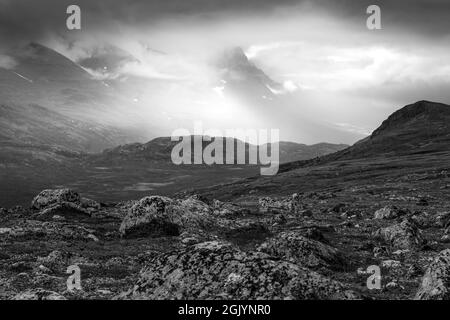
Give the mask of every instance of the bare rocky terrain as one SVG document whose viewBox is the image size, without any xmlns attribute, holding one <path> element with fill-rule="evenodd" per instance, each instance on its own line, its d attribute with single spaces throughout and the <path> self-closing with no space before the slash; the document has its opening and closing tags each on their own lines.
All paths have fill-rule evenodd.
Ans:
<svg viewBox="0 0 450 320">
<path fill-rule="evenodd" d="M 450 176 L 450 145 L 449 106 L 421 101 L 395 112 L 370 137 L 342 151 L 316 159 L 289 163 L 282 166 L 279 174 L 272 177 L 255 176 L 213 186 L 178 192 L 161 196 L 151 192 L 137 200 L 99 203 L 69 189 L 45 190 L 30 199 L 30 206 L 0 209 L 0 298 L 7 299 L 448 299 L 450 284 L 450 213 L 449 204 Z M 68 291 L 66 269 L 72 265 L 78 265 L 81 271 L 82 290 Z M 368 266 L 378 266 L 381 270 L 381 288 L 370 290 L 367 286 Z"/>
</svg>

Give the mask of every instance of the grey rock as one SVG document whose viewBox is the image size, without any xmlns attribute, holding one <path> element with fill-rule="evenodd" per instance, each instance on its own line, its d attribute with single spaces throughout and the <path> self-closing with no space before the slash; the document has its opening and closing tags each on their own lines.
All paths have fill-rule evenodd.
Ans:
<svg viewBox="0 0 450 320">
<path fill-rule="evenodd" d="M 399 209 L 398 207 L 394 206 L 387 206 L 385 207 L 380 209 L 376 211 L 374 215 L 374 219 L 394 219 L 399 217 L 408 213 L 408 211 L 407 210 Z"/>
<path fill-rule="evenodd" d="M 150 196 L 142 199 L 133 206 L 123 220 L 119 230 L 122 236 L 127 237 L 135 237 L 148 236 L 152 237 L 169 236 L 178 236 L 183 230 L 209 228 L 213 225 L 212 212 L 211 208 L 205 203 L 196 199 L 191 198 L 181 201 L 159 196 Z"/>
<path fill-rule="evenodd" d="M 422 282 L 416 294 L 415 299 L 422 300 L 446 300 L 450 299 L 450 249 L 447 249 L 440 252 L 431 263 L 428 267 L 422 279 Z"/>
<path fill-rule="evenodd" d="M 56 292 L 51 291 L 39 288 L 37 289 L 33 289 L 22 292 L 13 297 L 13 300 L 67 300 L 64 296 Z"/>
<path fill-rule="evenodd" d="M 46 189 L 41 192 L 32 200 L 31 207 L 33 209 L 41 210 L 52 206 L 58 204 L 67 203 L 71 203 L 79 205 L 81 200 L 80 195 L 76 192 L 70 189 Z"/>
<path fill-rule="evenodd" d="M 265 242 L 259 246 L 257 250 L 282 259 L 291 261 L 299 265 L 314 269 L 325 268 L 336 270 L 342 270 L 346 264 L 345 260 L 340 252 L 336 249 L 328 245 L 315 240 L 306 238 L 296 231 L 292 231 L 288 232 L 283 232 Z"/>
<path fill-rule="evenodd" d="M 354 296 L 340 283 L 332 280 L 290 262 L 272 258 L 261 252 L 244 252 L 227 243 L 213 241 L 198 244 L 192 247 L 160 255 L 151 260 L 141 271 L 139 279 L 133 288 L 119 297 L 123 299 L 328 299 L 342 299 Z"/>
<path fill-rule="evenodd" d="M 422 236 L 421 231 L 417 228 L 416 224 L 408 220 L 405 220 L 400 223 L 395 224 L 391 226 L 377 230 L 374 234 L 375 237 L 380 238 L 387 242 L 392 246 L 399 249 L 416 249 L 422 247 L 426 242 Z"/>
</svg>

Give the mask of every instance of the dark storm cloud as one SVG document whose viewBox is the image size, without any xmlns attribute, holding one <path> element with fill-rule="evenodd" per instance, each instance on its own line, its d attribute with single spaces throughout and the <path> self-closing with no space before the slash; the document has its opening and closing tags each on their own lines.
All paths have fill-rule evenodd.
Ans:
<svg viewBox="0 0 450 320">
<path fill-rule="evenodd" d="M 87 31 L 107 31 L 110 26 L 124 24 L 138 27 L 142 25 L 150 25 L 165 19 L 176 19 L 182 17 L 190 17 L 199 22 L 207 22 L 220 14 L 222 18 L 246 15 L 253 16 L 264 16 L 275 10 L 287 8 L 302 10 L 319 9 L 344 20 L 356 21 L 360 23 L 366 19 L 365 10 L 371 4 L 378 4 L 382 9 L 382 13 L 384 28 L 397 28 L 408 30 L 412 33 L 433 37 L 439 37 L 449 34 L 450 26 L 450 1 L 444 0 L 332 0 L 276 0 L 163 0 L 98 0 L 94 1 L 82 0 L 42 0 L 38 1 L 22 0 L 0 0 L 0 34 L 4 43 L 10 41 L 24 41 L 37 40 L 51 33 L 65 32 L 66 7 L 71 4 L 78 4 L 82 9 L 83 25 Z"/>
<path fill-rule="evenodd" d="M 111 24 L 125 24 L 133 26 L 148 25 L 169 18 L 197 16 L 199 20 L 208 19 L 208 15 L 223 14 L 255 14 L 287 5 L 293 5 L 299 1 L 292 0 L 282 0 L 275 3 L 271 1 L 251 0 L 244 1 L 238 0 L 187 0 L 130 0 L 126 1 L 120 0 L 99 0 L 95 1 L 83 0 L 42 0 L 38 1 L 22 0 L 0 0 L 0 34 L 4 39 L 29 41 L 28 39 L 36 40 L 51 33 L 65 31 L 66 9 L 71 4 L 79 5 L 82 10 L 83 26 L 92 31 L 106 31 Z"/>
</svg>

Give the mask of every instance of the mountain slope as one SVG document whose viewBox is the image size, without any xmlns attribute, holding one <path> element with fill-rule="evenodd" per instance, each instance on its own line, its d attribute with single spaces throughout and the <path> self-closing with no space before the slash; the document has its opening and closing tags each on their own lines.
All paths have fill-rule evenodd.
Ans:
<svg viewBox="0 0 450 320">
<path fill-rule="evenodd" d="M 281 171 L 288 171 L 299 167 L 325 163 L 333 161 L 344 160 L 359 159 L 390 156 L 391 157 L 408 155 L 433 153 L 450 151 L 450 106 L 442 103 L 432 102 L 423 100 L 406 106 L 398 110 L 388 117 L 370 136 L 359 141 L 350 147 L 332 154 L 321 157 L 312 161 L 305 161 L 288 163 L 281 167 Z"/>
<path fill-rule="evenodd" d="M 266 177 L 256 176 L 217 188 L 207 188 L 193 192 L 224 199 L 231 199 L 238 194 L 245 198 L 250 191 L 254 196 L 267 195 L 284 195 L 295 192 L 314 191 L 317 185 L 321 188 L 340 189 L 335 183 L 345 184 L 348 189 L 355 183 L 362 183 L 371 184 L 377 179 L 382 180 L 386 177 L 400 179 L 407 181 L 415 176 L 442 175 L 446 176 L 450 159 L 450 106 L 440 103 L 425 101 L 418 101 L 399 110 L 386 119 L 372 135 L 341 151 L 310 160 L 298 161 L 282 164 L 277 175 Z"/>
<path fill-rule="evenodd" d="M 7 106 L 17 106 L 18 110 L 25 110 L 31 105 L 37 105 L 41 106 L 50 112 L 54 112 L 70 121 L 84 122 L 90 128 L 104 136 L 107 136 L 116 143 L 99 143 L 95 136 L 92 137 L 96 149 L 88 148 L 83 151 L 99 151 L 117 144 L 143 140 L 143 132 L 133 124 L 139 121 L 139 117 L 131 108 L 125 115 L 122 111 L 128 103 L 113 88 L 109 88 L 104 82 L 93 79 L 90 74 L 79 65 L 63 55 L 40 44 L 32 43 L 26 46 L 16 49 L 9 53 L 16 63 L 11 69 L 0 68 L 0 104 Z M 61 135 L 63 132 L 55 132 L 54 135 Z M 85 133 L 89 134 L 90 130 Z"/>
<path fill-rule="evenodd" d="M 399 155 L 429 153 L 450 150 L 450 106 L 445 104 L 427 101 L 420 101 L 413 104 L 408 105 L 395 112 L 384 121 L 379 128 L 374 131 L 371 136 L 358 142 L 353 146 L 337 154 L 337 159 L 348 159 L 358 157 L 363 157 L 374 156 L 382 154 L 391 155 Z"/>
</svg>

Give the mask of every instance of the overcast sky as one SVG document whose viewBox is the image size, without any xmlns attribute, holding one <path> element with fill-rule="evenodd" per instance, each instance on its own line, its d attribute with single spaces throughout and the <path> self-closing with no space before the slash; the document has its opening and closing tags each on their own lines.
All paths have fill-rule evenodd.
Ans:
<svg viewBox="0 0 450 320">
<path fill-rule="evenodd" d="M 76 60 L 89 56 L 92 48 L 102 42 L 117 45 L 146 63 L 138 71 L 130 66 L 124 71 L 151 78 L 178 81 L 188 78 L 189 84 L 196 83 L 197 89 L 210 75 L 206 64 L 220 52 L 228 47 L 241 46 L 249 58 L 273 79 L 290 87 L 299 110 L 304 107 L 315 116 L 321 117 L 330 125 L 355 133 L 354 141 L 373 130 L 393 111 L 407 104 L 424 99 L 450 103 L 450 0 L 397 0 L 393 1 L 339 0 L 298 1 L 290 0 L 167 0 L 149 1 L 99 0 L 93 1 L 39 0 L 0 0 L 0 66 L 6 67 L 12 63 L 6 52 L 9 47 L 31 41 L 41 42 Z M 78 4 L 82 10 L 82 31 L 68 31 L 65 26 L 66 9 L 69 4 Z M 366 27 L 366 8 L 374 3 L 381 7 L 382 29 L 370 31 Z M 167 53 L 167 58 L 146 56 L 148 48 Z"/>
</svg>

